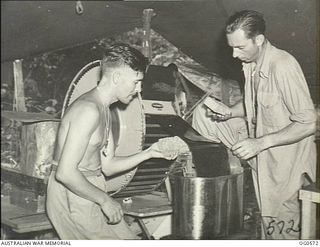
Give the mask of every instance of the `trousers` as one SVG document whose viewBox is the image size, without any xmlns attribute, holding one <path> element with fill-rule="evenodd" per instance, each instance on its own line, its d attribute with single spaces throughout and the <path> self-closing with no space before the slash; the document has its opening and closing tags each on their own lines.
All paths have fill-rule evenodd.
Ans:
<svg viewBox="0 0 320 247">
<path fill-rule="evenodd" d="M 137 239 L 137 236 L 131 231 L 129 227 L 123 219 L 120 223 L 112 225 L 107 223 L 107 218 L 103 213 L 99 205 L 93 202 L 80 197 L 69 190 L 62 184 L 55 179 L 55 172 L 53 169 L 48 181 L 47 195 L 46 208 L 48 216 L 56 231 L 60 238 L 64 240 L 105 240 L 128 239 Z M 99 175 L 95 175 L 87 176 L 88 181 L 97 187 L 106 192 L 106 185 L 104 176 L 100 173 Z"/>
</svg>

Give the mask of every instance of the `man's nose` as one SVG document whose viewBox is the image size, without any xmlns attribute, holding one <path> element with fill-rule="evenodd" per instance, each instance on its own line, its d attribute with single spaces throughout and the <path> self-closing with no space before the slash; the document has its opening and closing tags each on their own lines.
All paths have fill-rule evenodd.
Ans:
<svg viewBox="0 0 320 247">
<path fill-rule="evenodd" d="M 139 82 L 136 84 L 135 91 L 135 92 L 140 93 L 141 93 L 142 89 L 141 84 L 141 82 Z"/>
<path fill-rule="evenodd" d="M 234 48 L 233 51 L 233 57 L 236 58 L 237 58 L 239 54 L 238 53 L 237 49 Z"/>
</svg>

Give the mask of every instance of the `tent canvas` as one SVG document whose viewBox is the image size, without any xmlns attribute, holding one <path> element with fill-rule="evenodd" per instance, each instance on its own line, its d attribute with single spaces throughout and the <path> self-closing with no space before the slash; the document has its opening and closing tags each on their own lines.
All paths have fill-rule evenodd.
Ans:
<svg viewBox="0 0 320 247">
<path fill-rule="evenodd" d="M 235 11 L 246 9 L 254 9 L 264 13 L 267 24 L 267 35 L 273 44 L 292 53 L 300 61 L 314 99 L 319 98 L 314 92 L 319 92 L 319 73 L 318 68 L 319 54 L 318 50 L 319 30 L 319 2 L 315 0 L 271 0 L 267 1 L 259 0 L 212 0 L 210 1 L 81 1 L 85 11 L 80 15 L 76 14 L 75 9 L 76 1 L 1 1 L 1 62 L 23 58 L 33 55 L 86 43 L 95 39 L 117 34 L 142 26 L 142 15 L 143 9 L 152 8 L 156 14 L 151 23 L 152 28 L 171 42 L 182 51 L 210 70 L 224 77 L 239 80 L 242 75 L 240 63 L 232 58 L 224 39 L 223 30 L 227 17 Z"/>
</svg>

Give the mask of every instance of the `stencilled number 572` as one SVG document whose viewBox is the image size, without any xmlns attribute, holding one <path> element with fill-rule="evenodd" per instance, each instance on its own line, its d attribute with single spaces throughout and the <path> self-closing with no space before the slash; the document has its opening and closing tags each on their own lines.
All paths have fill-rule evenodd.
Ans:
<svg viewBox="0 0 320 247">
<path fill-rule="evenodd" d="M 291 231 L 296 232 L 300 232 L 300 227 L 298 226 L 295 230 L 294 227 L 294 220 L 291 220 L 286 223 L 285 221 L 277 221 L 273 218 L 271 217 L 270 216 L 271 220 L 268 225 L 266 229 L 268 235 L 272 235 L 276 230 L 277 229 L 279 230 L 278 234 L 282 234 L 283 232 L 284 231 L 289 234 Z"/>
</svg>

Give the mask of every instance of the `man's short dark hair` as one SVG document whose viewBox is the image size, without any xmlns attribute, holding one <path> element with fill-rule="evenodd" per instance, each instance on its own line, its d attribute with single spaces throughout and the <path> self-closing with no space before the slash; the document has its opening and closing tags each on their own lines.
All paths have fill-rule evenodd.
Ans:
<svg viewBox="0 0 320 247">
<path fill-rule="evenodd" d="M 108 48 L 104 53 L 103 56 L 101 63 L 102 72 L 104 73 L 106 71 L 111 68 L 114 68 L 122 66 L 128 66 L 135 71 L 145 73 L 148 62 L 147 58 L 139 51 L 136 49 L 126 44 L 122 43 L 116 43 Z"/>
<path fill-rule="evenodd" d="M 226 34 L 230 34 L 239 29 L 243 30 L 246 34 L 247 38 L 252 38 L 260 34 L 265 34 L 266 27 L 265 22 L 263 18 L 263 14 L 260 13 L 256 11 L 250 10 L 242 10 L 244 11 L 237 12 L 233 15 L 231 16 L 227 22 L 226 29 Z"/>
</svg>

